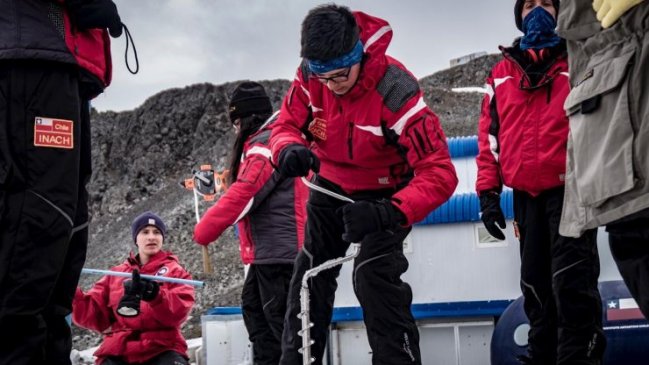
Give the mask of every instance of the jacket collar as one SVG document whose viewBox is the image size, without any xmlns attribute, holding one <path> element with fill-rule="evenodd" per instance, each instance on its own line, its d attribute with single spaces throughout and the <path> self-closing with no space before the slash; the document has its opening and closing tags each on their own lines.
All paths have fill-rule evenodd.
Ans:
<svg viewBox="0 0 649 365">
<path fill-rule="evenodd" d="M 152 265 L 156 265 L 162 262 L 171 260 L 172 261 L 177 261 L 177 257 L 172 254 L 172 253 L 168 251 L 160 250 L 159 252 L 150 258 L 146 265 L 142 265 L 140 261 L 139 255 L 131 251 L 127 259 L 128 263 L 132 266 L 137 266 L 139 267 Z"/>
<path fill-rule="evenodd" d="M 525 51 L 520 50 L 520 44 L 521 38 L 519 37 L 513 41 L 512 45 L 508 47 L 504 46 L 499 46 L 499 49 L 502 53 L 504 57 L 514 60 L 518 65 L 525 69 L 528 64 L 525 55 Z M 549 48 L 549 52 L 550 54 L 549 58 L 551 61 L 567 57 L 567 53 L 566 42 L 562 39 L 558 46 Z"/>
<path fill-rule="evenodd" d="M 502 53 L 504 58 L 512 63 L 521 73 L 521 82 L 520 87 L 526 89 L 536 89 L 551 84 L 554 77 L 562 71 L 561 63 L 556 62 L 567 58 L 567 53 L 565 40 L 562 40 L 560 44 L 554 47 L 548 49 L 549 55 L 544 62 L 534 64 L 530 62 L 525 53 L 519 48 L 520 38 L 516 38 L 511 47 L 500 46 L 499 48 Z"/>
</svg>

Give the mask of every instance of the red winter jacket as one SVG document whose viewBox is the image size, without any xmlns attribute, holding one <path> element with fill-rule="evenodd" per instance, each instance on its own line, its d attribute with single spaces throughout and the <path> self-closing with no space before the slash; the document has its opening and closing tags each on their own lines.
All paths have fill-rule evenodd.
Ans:
<svg viewBox="0 0 649 365">
<path fill-rule="evenodd" d="M 84 31 L 77 30 L 65 9 L 65 0 L 0 0 L 0 60 L 12 60 L 27 59 L 42 60 L 76 64 L 91 75 L 92 81 L 97 86 L 93 88 L 98 93 L 110 84 L 112 69 L 110 51 L 110 39 L 105 29 L 92 29 Z"/>
<path fill-rule="evenodd" d="M 204 215 L 194 230 L 194 241 L 203 244 L 207 244 L 217 239 L 227 227 L 237 222 L 241 247 L 240 251 L 242 260 L 246 264 L 265 264 L 292 263 L 303 243 L 304 237 L 304 226 L 306 219 L 306 202 L 308 198 L 308 188 L 298 179 L 281 177 L 270 162 L 270 152 L 268 141 L 271 132 L 269 128 L 264 128 L 249 137 L 244 146 L 242 160 L 236 180 L 216 203 Z"/>
<path fill-rule="evenodd" d="M 563 185 L 566 165 L 566 151 L 568 131 L 568 119 L 565 114 L 563 105 L 569 91 L 568 67 L 564 47 L 560 46 L 553 51 L 559 53 L 551 63 L 534 88 L 530 88 L 530 79 L 514 56 L 519 60 L 523 57 L 516 44 L 511 48 L 501 48 L 505 58 L 494 66 L 486 82 L 487 93 L 483 100 L 478 134 L 479 152 L 477 159 L 478 173 L 476 187 L 478 193 L 491 190 L 500 191 L 503 184 L 517 190 L 525 191 L 535 197 L 544 190 Z"/>
<path fill-rule="evenodd" d="M 108 356 L 117 356 L 129 363 L 137 363 L 144 362 L 166 351 L 172 350 L 186 356 L 187 346 L 179 328 L 187 317 L 194 303 L 194 288 L 188 285 L 161 283 L 158 296 L 151 302 L 141 301 L 140 307 L 141 313 L 137 316 L 128 318 L 118 315 L 116 311 L 117 306 L 124 293 L 123 283 L 126 278 L 110 276 L 103 276 L 85 295 L 78 287 L 74 298 L 72 318 L 76 325 L 103 333 L 104 337 L 102 344 L 94 354 L 97 358 L 96 364 L 100 364 Z M 185 279 L 192 278 L 180 265 L 176 257 L 165 251 L 161 251 L 141 267 L 138 259 L 132 255 L 123 263 L 110 270 L 122 272 L 131 272 L 138 268 L 142 274 L 155 275 Z"/>
<path fill-rule="evenodd" d="M 274 124 L 271 140 L 273 160 L 277 161 L 280 153 L 287 145 L 296 144 L 308 145 L 302 133 L 310 134 L 313 138 L 313 150 L 321 162 L 320 175 L 350 193 L 361 191 L 404 187 L 393 195 L 392 201 L 405 215 L 409 224 L 419 221 L 451 196 L 457 184 L 457 178 L 449 155 L 445 137 L 437 117 L 424 102 L 417 80 L 403 65 L 385 53 L 392 36 L 391 28 L 387 21 L 356 11 L 354 15 L 361 31 L 360 39 L 364 46 L 364 56 L 360 75 L 356 85 L 345 95 L 337 96 L 316 79 L 310 77 L 305 61 L 300 67 L 283 103 L 278 121 Z"/>
</svg>

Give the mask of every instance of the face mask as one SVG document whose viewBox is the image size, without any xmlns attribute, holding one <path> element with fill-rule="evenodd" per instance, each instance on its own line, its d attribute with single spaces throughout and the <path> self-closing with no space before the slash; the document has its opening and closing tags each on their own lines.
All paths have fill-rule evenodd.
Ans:
<svg viewBox="0 0 649 365">
<path fill-rule="evenodd" d="M 542 7 L 537 6 L 526 16 L 523 22 L 523 32 L 526 34 L 521 38 L 520 47 L 522 50 L 533 49 L 540 49 L 553 47 L 559 44 L 562 39 L 555 33 L 556 21 L 551 14 Z"/>
</svg>

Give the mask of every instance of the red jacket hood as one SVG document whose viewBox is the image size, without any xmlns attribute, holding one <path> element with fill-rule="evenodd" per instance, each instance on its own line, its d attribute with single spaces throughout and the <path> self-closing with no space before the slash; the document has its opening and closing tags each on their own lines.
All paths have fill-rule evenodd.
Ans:
<svg viewBox="0 0 649 365">
<path fill-rule="evenodd" d="M 355 18 L 360 30 L 360 39 L 364 48 L 364 53 L 363 66 L 356 85 L 350 92 L 342 97 L 349 97 L 353 98 L 363 93 L 367 90 L 374 89 L 376 85 L 384 75 L 388 62 L 386 54 L 387 50 L 392 38 L 392 28 L 388 22 L 380 18 L 372 16 L 362 12 L 353 12 Z"/>
</svg>

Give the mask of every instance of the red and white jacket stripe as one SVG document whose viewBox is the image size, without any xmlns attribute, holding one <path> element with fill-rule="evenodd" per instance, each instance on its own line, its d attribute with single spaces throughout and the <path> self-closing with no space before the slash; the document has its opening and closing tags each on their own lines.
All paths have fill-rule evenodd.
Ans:
<svg viewBox="0 0 649 365">
<path fill-rule="evenodd" d="M 78 287 L 74 297 L 72 319 L 76 325 L 103 333 L 104 337 L 99 349 L 94 353 L 99 365 L 106 357 L 113 356 L 121 357 L 128 363 L 143 363 L 163 352 L 172 350 L 186 356 L 187 346 L 179 327 L 186 319 L 194 303 L 194 290 L 192 286 L 169 283 L 160 283 L 160 291 L 156 298 L 149 302 L 144 301 L 140 302 L 140 315 L 133 317 L 124 317 L 117 314 L 116 310 L 120 300 L 124 294 L 123 282 L 128 279 L 122 277 L 104 276 L 85 294 Z M 178 262 L 178 258 L 169 252 L 161 251 L 140 267 L 138 260 L 132 255 L 124 262 L 110 270 L 121 272 L 133 272 L 136 268 L 143 274 L 185 279 L 191 279 L 191 277 Z"/>
<path fill-rule="evenodd" d="M 241 260 L 246 264 L 284 264 L 293 262 L 304 241 L 304 226 L 306 219 L 306 204 L 308 197 L 308 188 L 298 179 L 282 177 L 271 164 L 268 143 L 271 131 L 266 127 L 248 138 L 245 144 L 237 179 L 220 198 L 204 215 L 195 228 L 194 239 L 198 243 L 207 244 L 217 239 L 227 227 L 237 222 L 239 232 Z"/>
<path fill-rule="evenodd" d="M 478 171 L 476 189 L 478 193 L 486 191 L 500 191 L 503 184 L 517 190 L 524 191 L 535 196 L 548 189 L 564 184 L 568 127 L 568 120 L 562 107 L 570 89 L 567 62 L 565 54 L 558 56 L 538 82 L 536 87 L 530 87 L 530 80 L 519 63 L 511 56 L 509 49 L 501 48 L 505 58 L 494 66 L 486 82 L 487 93 L 483 99 L 478 134 L 479 152 L 477 158 Z"/>
<path fill-rule="evenodd" d="M 283 102 L 278 121 L 273 126 L 271 145 L 273 158 L 276 162 L 280 153 L 287 145 L 296 144 L 309 145 L 303 133 L 313 136 L 312 149 L 321 161 L 320 176 L 338 185 L 349 194 L 360 191 L 401 188 L 393 196 L 392 201 L 405 215 L 409 224 L 419 221 L 451 196 L 457 184 L 457 178 L 449 155 L 445 137 L 437 117 L 426 104 L 416 79 L 403 65 L 385 53 L 392 37 L 392 30 L 387 21 L 356 11 L 354 15 L 361 31 L 360 38 L 364 48 L 364 55 L 360 76 L 355 86 L 345 95 L 337 96 L 318 80 L 310 77 L 304 62 L 298 69 L 294 80 Z M 394 143 L 385 143 L 390 138 Z"/>
</svg>

